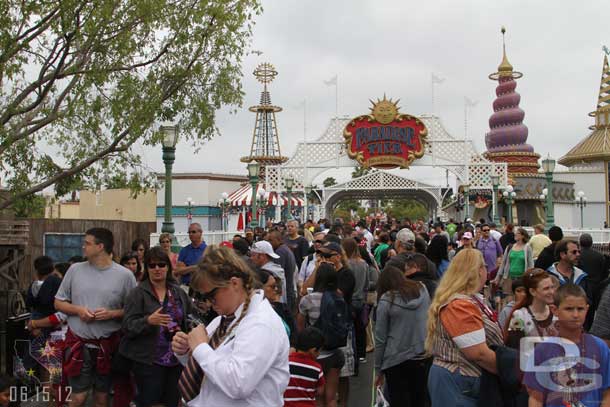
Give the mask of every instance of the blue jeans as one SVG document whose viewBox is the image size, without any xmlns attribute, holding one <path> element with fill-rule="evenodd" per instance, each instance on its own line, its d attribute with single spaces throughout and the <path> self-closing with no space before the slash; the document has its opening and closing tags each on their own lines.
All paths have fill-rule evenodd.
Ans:
<svg viewBox="0 0 610 407">
<path fill-rule="evenodd" d="M 480 382 L 480 378 L 476 377 L 470 377 L 461 375 L 457 370 L 453 373 L 442 367 L 433 364 L 430 370 L 428 380 L 428 389 L 431 401 L 432 407 L 476 407 L 478 402 Z"/>
</svg>

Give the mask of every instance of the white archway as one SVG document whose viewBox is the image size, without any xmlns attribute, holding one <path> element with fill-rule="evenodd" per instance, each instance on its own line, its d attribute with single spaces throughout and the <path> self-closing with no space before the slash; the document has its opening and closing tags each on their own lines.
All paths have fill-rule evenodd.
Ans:
<svg viewBox="0 0 610 407">
<path fill-rule="evenodd" d="M 456 176 L 459 184 L 469 184 L 471 191 L 492 189 L 491 175 L 497 174 L 500 178 L 499 189 L 505 188 L 508 180 L 506 163 L 498 163 L 489 161 L 476 151 L 472 140 L 455 138 L 448 133 L 437 116 L 431 115 L 424 115 L 417 117 L 427 126 L 428 134 L 426 141 L 425 155 L 411 164 L 412 167 L 434 167 L 446 169 Z M 304 191 L 304 186 L 309 185 L 318 176 L 325 171 L 335 168 L 354 168 L 359 164 L 348 156 L 343 131 L 352 118 L 332 118 L 326 130 L 315 142 L 299 142 L 293 156 L 284 164 L 267 167 L 266 180 L 269 189 L 278 192 L 285 191 L 284 179 L 290 176 L 295 179 L 293 191 Z M 378 185 L 378 190 L 389 190 Z M 398 177 L 409 182 L 408 178 Z M 322 206 L 326 207 L 326 202 L 322 202 Z M 441 202 L 437 200 L 439 208 Z"/>
</svg>

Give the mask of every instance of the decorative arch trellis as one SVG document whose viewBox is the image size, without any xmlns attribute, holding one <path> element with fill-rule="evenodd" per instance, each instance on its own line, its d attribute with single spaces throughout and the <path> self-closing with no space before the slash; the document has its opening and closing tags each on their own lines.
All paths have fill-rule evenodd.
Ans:
<svg viewBox="0 0 610 407">
<path fill-rule="evenodd" d="M 413 162 L 412 167 L 436 167 L 446 169 L 455 175 L 459 184 L 469 184 L 471 191 L 492 189 L 491 176 L 495 174 L 500 177 L 499 189 L 505 188 L 508 180 L 506 163 L 491 162 L 476 152 L 472 140 L 455 138 L 448 133 L 437 116 L 431 115 L 424 115 L 418 117 L 426 125 L 428 132 L 424 157 Z M 284 164 L 267 167 L 266 180 L 269 190 L 279 192 L 285 191 L 284 179 L 291 176 L 295 180 L 292 192 L 304 191 L 304 186 L 308 185 L 323 172 L 336 168 L 355 167 L 358 163 L 348 157 L 343 131 L 351 118 L 332 118 L 326 130 L 315 142 L 299 142 L 293 156 Z M 382 185 L 368 185 L 378 190 L 392 191 Z M 327 208 L 326 201 L 331 195 L 322 198 L 322 207 Z M 429 187 L 411 180 L 424 191 Z M 381 170 L 374 173 L 388 174 Z M 402 180 L 411 181 L 400 176 Z M 442 203 L 437 199 L 438 206 Z"/>
</svg>

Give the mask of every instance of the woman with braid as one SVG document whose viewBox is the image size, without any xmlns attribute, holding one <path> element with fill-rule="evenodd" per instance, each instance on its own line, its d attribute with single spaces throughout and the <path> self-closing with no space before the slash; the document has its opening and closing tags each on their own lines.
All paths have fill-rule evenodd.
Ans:
<svg viewBox="0 0 610 407">
<path fill-rule="evenodd" d="M 186 405 L 193 407 L 206 406 L 258 406 L 283 407 L 283 395 L 290 377 L 288 358 L 289 352 L 289 342 L 281 319 L 264 297 L 262 290 L 253 290 L 253 273 L 243 260 L 237 256 L 233 250 L 225 247 L 210 246 L 206 250 L 202 261 L 191 282 L 192 288 L 201 293 L 208 299 L 219 316 L 207 326 L 200 325 L 189 333 L 179 332 L 173 338 L 172 349 L 186 364 L 178 386 Z"/>
</svg>

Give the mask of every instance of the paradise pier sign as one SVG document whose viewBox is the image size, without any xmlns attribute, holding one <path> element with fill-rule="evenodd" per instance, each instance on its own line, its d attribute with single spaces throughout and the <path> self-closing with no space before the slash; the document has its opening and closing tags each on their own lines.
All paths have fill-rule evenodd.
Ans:
<svg viewBox="0 0 610 407">
<path fill-rule="evenodd" d="M 420 158 L 424 155 L 425 141 L 427 134 L 427 130 L 423 122 L 411 115 L 399 113 L 398 101 L 387 100 L 384 94 L 383 100 L 372 101 L 371 115 L 362 115 L 351 120 L 344 130 L 349 157 L 356 160 L 364 167 L 395 168 L 393 167 L 407 168 L 416 159 Z"/>
</svg>

